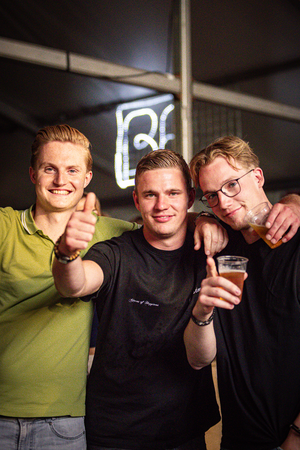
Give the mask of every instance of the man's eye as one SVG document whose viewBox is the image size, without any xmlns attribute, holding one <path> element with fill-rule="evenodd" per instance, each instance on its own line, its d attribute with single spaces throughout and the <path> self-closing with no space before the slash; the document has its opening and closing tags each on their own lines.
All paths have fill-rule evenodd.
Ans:
<svg viewBox="0 0 300 450">
<path fill-rule="evenodd" d="M 205 196 L 208 201 L 210 201 L 214 200 L 217 196 L 217 194 L 215 193 L 211 193 L 209 194 L 208 194 Z"/>
<path fill-rule="evenodd" d="M 235 180 L 231 180 L 233 181 L 228 182 L 226 186 L 227 189 L 233 189 L 237 186 L 238 182 Z"/>
<path fill-rule="evenodd" d="M 46 167 L 45 170 L 47 173 L 50 173 L 54 171 L 55 170 L 51 167 Z"/>
</svg>

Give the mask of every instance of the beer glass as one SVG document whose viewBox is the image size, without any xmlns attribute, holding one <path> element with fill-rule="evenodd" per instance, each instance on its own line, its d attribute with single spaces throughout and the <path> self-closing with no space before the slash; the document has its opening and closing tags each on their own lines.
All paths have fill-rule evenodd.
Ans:
<svg viewBox="0 0 300 450">
<path fill-rule="evenodd" d="M 239 287 L 241 291 L 240 300 L 242 296 L 243 287 L 244 283 L 244 273 L 246 272 L 248 259 L 244 257 L 238 256 L 221 256 L 217 257 L 218 265 L 218 269 L 219 275 L 229 280 Z"/>
<path fill-rule="evenodd" d="M 248 223 L 263 240 L 267 243 L 269 247 L 273 249 L 283 244 L 281 239 L 274 245 L 270 240 L 266 239 L 266 234 L 268 233 L 268 229 L 265 225 L 266 222 L 271 209 L 267 201 L 259 204 L 252 209 L 246 214 L 245 219 L 246 223 Z"/>
</svg>

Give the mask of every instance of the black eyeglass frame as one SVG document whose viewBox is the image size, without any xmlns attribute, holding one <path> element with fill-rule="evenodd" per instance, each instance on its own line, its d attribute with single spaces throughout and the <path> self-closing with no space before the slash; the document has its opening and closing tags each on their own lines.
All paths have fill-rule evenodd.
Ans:
<svg viewBox="0 0 300 450">
<path fill-rule="evenodd" d="M 230 198 L 232 198 L 239 194 L 241 191 L 241 186 L 239 182 L 239 180 L 254 170 L 256 170 L 254 168 L 244 174 L 240 177 L 239 178 L 230 180 L 224 183 L 219 190 L 211 192 L 209 192 L 201 197 L 199 200 L 206 206 L 210 208 L 212 208 L 216 207 L 219 203 L 219 197 L 217 194 L 216 197 L 215 197 L 217 201 L 215 205 L 211 206 L 210 206 L 208 201 L 206 197 L 207 195 L 216 194 L 219 192 L 221 192 L 226 196 Z M 239 187 L 239 191 L 233 195 L 229 195 L 223 191 L 223 187 L 227 184 L 233 182 L 236 181 Z"/>
</svg>

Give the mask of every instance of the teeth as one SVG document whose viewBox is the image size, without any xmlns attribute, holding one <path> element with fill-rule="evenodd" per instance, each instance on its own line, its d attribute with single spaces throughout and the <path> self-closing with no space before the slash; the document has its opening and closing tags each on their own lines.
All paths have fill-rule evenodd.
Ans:
<svg viewBox="0 0 300 450">
<path fill-rule="evenodd" d="M 69 192 L 65 190 L 52 190 L 51 192 L 54 194 L 63 195 L 67 195 Z"/>
</svg>

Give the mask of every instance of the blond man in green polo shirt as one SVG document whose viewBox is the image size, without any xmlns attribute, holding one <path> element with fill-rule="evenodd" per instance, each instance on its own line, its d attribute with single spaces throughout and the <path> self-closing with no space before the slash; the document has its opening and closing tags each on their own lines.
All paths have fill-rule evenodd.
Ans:
<svg viewBox="0 0 300 450">
<path fill-rule="evenodd" d="M 58 125 L 44 128 L 38 132 L 33 144 L 30 177 L 36 188 L 36 204 L 24 211 L 16 211 L 9 207 L 0 209 L 0 264 L 1 270 L 0 293 L 0 447 L 6 450 L 17 449 L 18 442 L 24 449 L 44 450 L 61 449 L 82 450 L 86 448 L 84 423 L 87 364 L 92 316 L 92 305 L 78 300 L 61 298 L 55 289 L 51 270 L 54 244 L 63 232 L 70 217 L 92 177 L 92 161 L 89 141 L 83 134 L 67 125 Z M 137 228 L 132 223 L 105 217 L 97 217 L 96 233 L 93 243 L 122 234 L 126 230 Z"/>
</svg>

